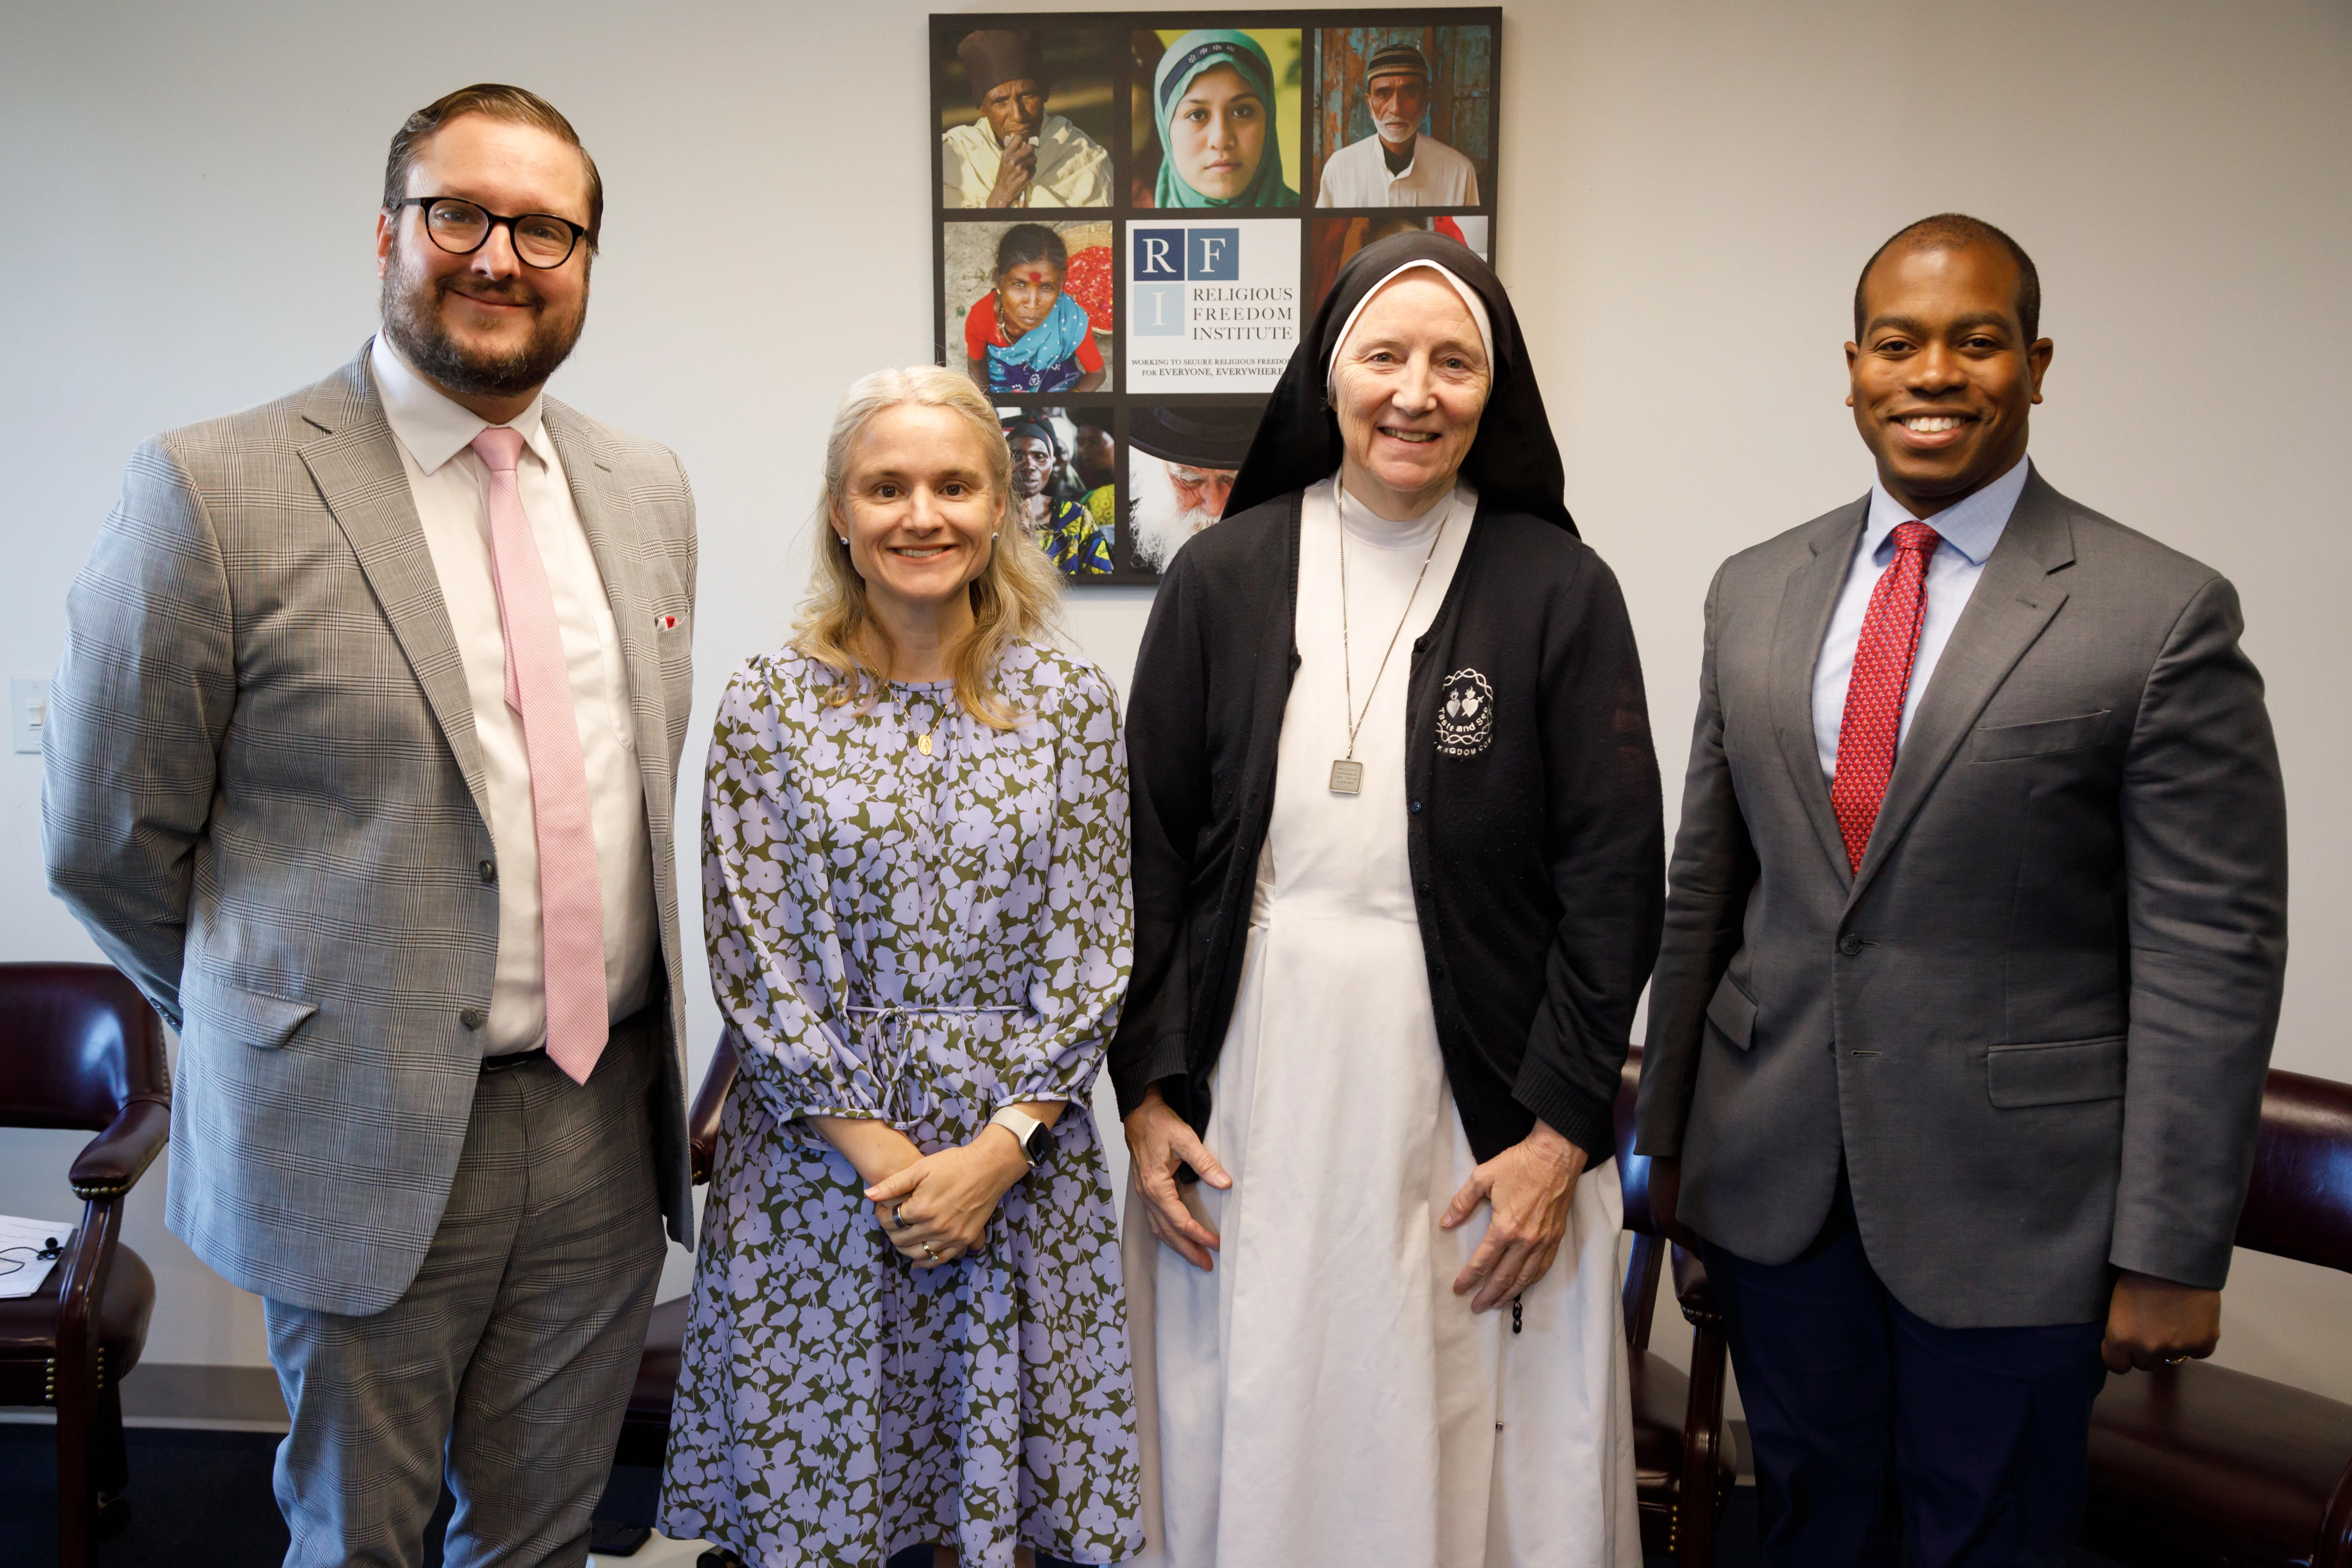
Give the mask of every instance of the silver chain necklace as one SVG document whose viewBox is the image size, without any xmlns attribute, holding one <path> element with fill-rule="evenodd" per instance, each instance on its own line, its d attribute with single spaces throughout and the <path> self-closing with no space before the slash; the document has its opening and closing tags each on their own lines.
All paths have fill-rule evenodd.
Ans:
<svg viewBox="0 0 2352 1568">
<path fill-rule="evenodd" d="M 1454 509 L 1450 493 L 1445 515 L 1439 521 L 1407 603 L 1378 665 L 1362 712 L 1357 712 L 1352 697 L 1352 670 L 1346 569 L 1348 533 L 1345 519 L 1347 499 L 1344 488 L 1335 483 L 1334 489 L 1339 517 L 1339 542 L 1341 594 L 1343 656 L 1343 686 L 1346 696 L 1348 745 L 1346 757 L 1332 762 L 1329 782 L 1329 793 L 1352 796 L 1360 793 L 1363 765 L 1352 757 L 1360 724 L 1367 719 L 1385 668 L 1407 621 Z"/>
</svg>

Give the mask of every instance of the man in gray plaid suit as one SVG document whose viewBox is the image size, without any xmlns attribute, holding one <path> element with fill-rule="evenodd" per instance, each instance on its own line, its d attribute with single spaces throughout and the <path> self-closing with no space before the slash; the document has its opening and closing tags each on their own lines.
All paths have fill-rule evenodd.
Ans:
<svg viewBox="0 0 2352 1568">
<path fill-rule="evenodd" d="M 458 1500 L 445 1558 L 452 1565 L 582 1563 L 669 1235 L 689 1240 L 683 1110 L 681 969 L 672 829 L 676 773 L 688 713 L 696 544 L 688 481 L 668 450 L 606 429 L 541 394 L 580 334 L 603 207 L 600 177 L 564 117 L 521 89 L 478 85 L 412 115 L 393 141 L 377 241 L 384 328 L 348 366 L 289 398 L 145 442 L 71 597 L 47 744 L 45 845 L 51 885 L 180 1033 L 168 1207 L 171 1227 L 226 1279 L 264 1297 L 272 1354 L 292 1417 L 275 1482 L 293 1537 L 288 1564 L 416 1563 L 445 1471 Z"/>
</svg>

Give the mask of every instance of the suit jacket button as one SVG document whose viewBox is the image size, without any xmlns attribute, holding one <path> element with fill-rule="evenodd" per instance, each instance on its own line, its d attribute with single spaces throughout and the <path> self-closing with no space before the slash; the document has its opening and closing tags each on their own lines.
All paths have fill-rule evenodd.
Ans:
<svg viewBox="0 0 2352 1568">
<path fill-rule="evenodd" d="M 483 1010 L 477 1008 L 467 1008 L 460 1012 L 459 1020 L 462 1026 L 468 1031 L 478 1031 L 486 1021 L 486 1015 Z"/>
<path fill-rule="evenodd" d="M 1855 934 L 1849 932 L 1840 936 L 1837 944 L 1838 952 L 1843 955 L 1850 957 L 1858 955 L 1865 946 L 1864 940 Z"/>
<path fill-rule="evenodd" d="M 1409 803 L 1409 809 L 1412 814 L 1420 814 L 1423 810 L 1423 803 L 1416 799 Z"/>
<path fill-rule="evenodd" d="M 481 881 L 487 885 L 495 885 L 498 879 L 496 864 L 493 860 L 486 858 L 479 862 L 478 872 Z"/>
</svg>

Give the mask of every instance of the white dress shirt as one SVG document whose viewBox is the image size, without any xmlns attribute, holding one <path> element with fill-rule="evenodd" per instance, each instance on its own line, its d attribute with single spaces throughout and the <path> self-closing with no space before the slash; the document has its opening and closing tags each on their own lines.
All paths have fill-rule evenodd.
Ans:
<svg viewBox="0 0 2352 1568">
<path fill-rule="evenodd" d="M 2021 458 L 2009 471 L 1981 489 L 1927 519 L 1915 519 L 1874 479 L 1867 521 L 1844 581 L 1818 658 L 1812 684 L 1812 718 L 1820 765 L 1825 776 L 1834 778 L 1840 733 L 1857 645 L 1876 582 L 1894 558 L 1893 530 L 1904 521 L 1921 521 L 1932 527 L 1943 541 L 1929 560 L 1926 581 L 1927 596 L 1919 636 L 1898 727 L 1897 753 L 1943 650 L 1980 576 L 1985 562 L 2004 531 L 2031 471 L 2029 459 Z"/>
<path fill-rule="evenodd" d="M 1104 207 L 1112 205 L 1111 163 L 1108 153 L 1066 119 L 1048 112 L 1042 120 L 1032 178 L 1017 205 L 1023 207 Z M 985 117 L 950 129 L 942 135 L 943 205 L 955 208 L 983 208 L 1002 166 L 1003 150 Z"/>
<path fill-rule="evenodd" d="M 1471 158 L 1425 134 L 1416 135 L 1411 162 L 1402 172 L 1389 172 L 1380 136 L 1376 133 L 1336 151 L 1326 162 L 1320 177 L 1316 205 L 1327 207 L 1471 206 L 1479 205 L 1476 168 Z"/>
<path fill-rule="evenodd" d="M 426 384 L 379 334 L 369 356 L 373 379 L 398 447 L 464 667 L 486 777 L 499 906 L 499 945 L 482 1047 L 486 1056 L 528 1050 L 544 1043 L 546 1027 L 541 900 L 529 763 L 520 719 L 505 701 L 505 646 L 492 573 L 484 467 L 469 445 L 488 424 Z M 511 425 L 525 439 L 517 474 L 520 501 L 543 560 L 565 654 L 589 791 L 601 885 L 608 1001 L 614 1022 L 634 1014 L 646 1000 L 657 943 L 650 847 L 633 730 L 626 668 L 612 609 L 564 472 L 536 399 Z"/>
</svg>

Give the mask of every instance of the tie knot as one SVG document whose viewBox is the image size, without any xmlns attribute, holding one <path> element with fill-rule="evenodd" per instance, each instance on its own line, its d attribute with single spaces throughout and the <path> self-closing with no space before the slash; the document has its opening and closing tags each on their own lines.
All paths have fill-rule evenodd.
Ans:
<svg viewBox="0 0 2352 1568">
<path fill-rule="evenodd" d="M 511 472 L 516 469 L 524 441 L 520 433 L 509 426 L 493 426 L 483 429 L 470 444 L 477 455 L 492 472 Z M 1917 527 L 1922 525 L 1909 524 L 1905 526 Z"/>
<path fill-rule="evenodd" d="M 1916 550 L 1930 557 L 1942 542 L 1939 534 L 1926 522 L 1912 521 L 1897 524 L 1891 534 L 1897 552 Z"/>
</svg>

